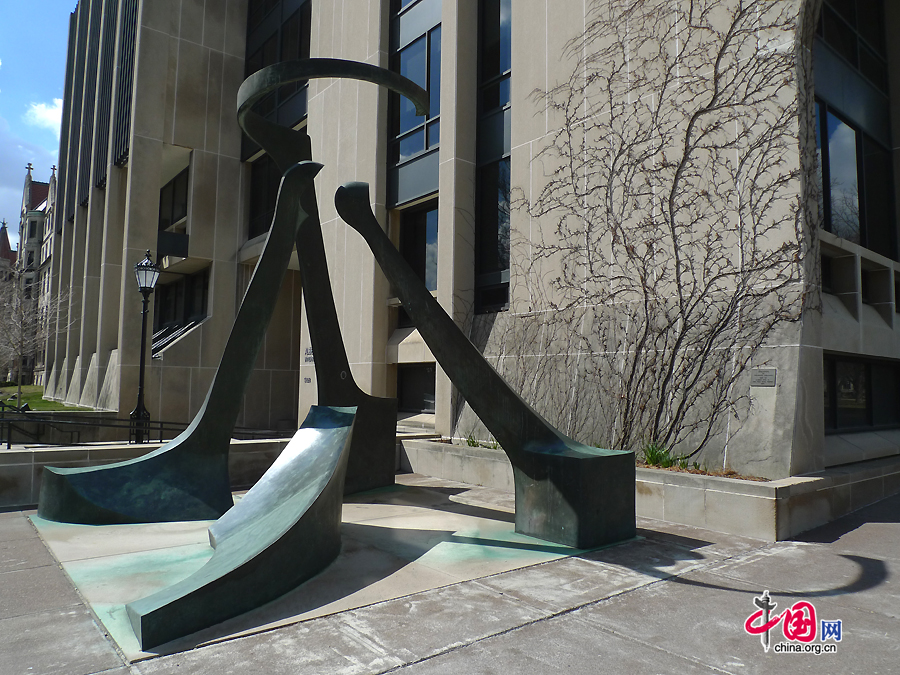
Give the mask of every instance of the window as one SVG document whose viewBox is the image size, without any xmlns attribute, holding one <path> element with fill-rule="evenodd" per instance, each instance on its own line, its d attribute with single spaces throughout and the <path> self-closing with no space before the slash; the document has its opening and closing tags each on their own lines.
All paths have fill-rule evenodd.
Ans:
<svg viewBox="0 0 900 675">
<path fill-rule="evenodd" d="M 394 58 L 394 69 L 429 92 L 429 113 L 427 117 L 417 117 L 414 104 L 408 99 L 395 94 L 395 103 L 392 116 L 392 128 L 391 163 L 397 164 L 408 160 L 430 148 L 438 147 L 440 133 L 440 37 L 441 27 L 437 26 L 398 52 Z"/>
<path fill-rule="evenodd" d="M 887 94 L 887 70 L 883 2 L 879 0 L 825 0 L 821 10 L 814 50 L 816 85 L 816 131 L 819 166 L 819 203 L 824 229 L 887 257 L 897 260 L 897 242 L 893 195 L 894 181 L 891 158 L 890 103 Z"/>
<path fill-rule="evenodd" d="M 429 291 L 437 291 L 438 249 L 438 208 L 435 200 L 422 207 L 401 212 L 399 247 L 400 252 L 425 285 Z M 414 325 L 402 307 L 399 310 L 398 327 L 409 327 Z"/>
<path fill-rule="evenodd" d="M 251 164 L 250 195 L 250 217 L 248 239 L 267 233 L 271 225 L 274 215 L 281 178 L 281 173 L 275 163 L 267 154 Z"/>
<path fill-rule="evenodd" d="M 294 0 L 251 0 L 248 5 L 247 57 L 246 61 L 245 78 L 261 69 L 277 62 L 309 58 L 310 51 L 311 2 Z M 288 83 L 255 104 L 254 111 L 284 126 L 293 127 L 307 115 L 306 82 Z M 258 151 L 259 147 L 244 136 L 242 158 L 246 160 Z"/>
<path fill-rule="evenodd" d="M 389 165 L 389 203 L 393 206 L 423 197 L 437 190 L 438 176 L 438 149 L 440 137 L 441 0 L 394 0 L 391 27 L 391 68 L 428 91 L 429 95 L 429 114 L 425 117 L 416 115 L 415 107 L 412 102 L 396 93 L 390 94 Z"/>
<path fill-rule="evenodd" d="M 491 312 L 507 308 L 509 303 L 510 237 L 510 133 L 511 17 L 512 0 L 480 0 L 480 39 L 478 149 L 476 231 L 476 282 L 475 305 L 476 312 Z"/>
<path fill-rule="evenodd" d="M 884 93 L 888 92 L 883 0 L 826 0 L 822 7 L 817 33 L 822 40 L 871 83 Z"/>
<path fill-rule="evenodd" d="M 210 267 L 193 274 L 181 276 L 177 281 L 158 285 L 155 290 L 152 354 L 156 354 L 207 316 L 210 273 Z"/>
<path fill-rule="evenodd" d="M 189 168 L 185 168 L 160 190 L 160 200 L 157 245 L 157 252 L 160 257 L 171 256 L 186 258 L 189 254 L 189 237 L 187 233 L 188 195 Z"/>
<path fill-rule="evenodd" d="M 402 412 L 423 413 L 435 413 L 435 369 L 434 364 L 399 364 L 398 369 L 398 410 Z"/>
<path fill-rule="evenodd" d="M 835 355 L 825 355 L 824 360 L 824 412 L 826 431 L 856 431 L 874 428 L 885 428 L 900 427 L 900 363 L 889 361 L 860 359 Z"/>
<path fill-rule="evenodd" d="M 189 177 L 189 168 L 186 168 L 165 185 L 160 191 L 159 224 L 159 231 L 177 231 L 183 233 L 186 229 L 184 221 L 187 216 L 188 182 Z"/>
<path fill-rule="evenodd" d="M 886 257 L 897 259 L 893 193 L 893 171 L 890 151 L 842 117 L 824 101 L 817 101 L 816 108 L 819 199 L 824 228 L 838 236 L 863 246 Z"/>
<path fill-rule="evenodd" d="M 252 31 L 260 26 L 262 22 L 279 3 L 279 0 L 251 0 L 248 4 L 248 31 Z"/>
<path fill-rule="evenodd" d="M 436 202 L 432 202 L 424 208 L 403 212 L 401 219 L 400 244 L 400 250 L 403 256 L 422 280 L 429 291 L 437 291 L 438 242 L 437 238 L 438 226 L 438 211 Z"/>
</svg>

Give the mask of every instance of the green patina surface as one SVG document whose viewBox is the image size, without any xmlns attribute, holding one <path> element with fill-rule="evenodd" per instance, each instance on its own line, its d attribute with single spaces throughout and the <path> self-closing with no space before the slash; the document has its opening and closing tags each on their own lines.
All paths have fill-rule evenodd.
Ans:
<svg viewBox="0 0 900 675">
<path fill-rule="evenodd" d="M 546 421 L 516 393 L 484 357 L 441 306 L 387 235 L 372 211 L 368 183 L 352 182 L 339 187 L 335 196 L 335 206 L 342 219 L 363 237 L 405 309 L 439 364 L 469 405 L 497 440 L 513 465 L 516 494 L 516 528 L 518 532 L 563 545 L 590 548 L 631 538 L 635 535 L 635 470 L 633 453 L 586 446 L 565 435 Z"/>
</svg>

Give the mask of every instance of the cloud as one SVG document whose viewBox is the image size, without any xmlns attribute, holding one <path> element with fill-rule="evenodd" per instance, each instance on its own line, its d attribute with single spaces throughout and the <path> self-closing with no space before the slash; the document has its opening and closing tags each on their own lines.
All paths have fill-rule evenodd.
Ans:
<svg viewBox="0 0 900 675">
<path fill-rule="evenodd" d="M 10 228 L 10 238 L 14 247 L 18 237 L 17 233 L 27 164 L 31 162 L 34 167 L 34 179 L 46 182 L 52 173 L 50 167 L 57 162 L 57 154 L 19 137 L 12 132 L 7 121 L 0 116 L 0 191 L 0 218 L 5 218 Z"/>
<path fill-rule="evenodd" d="M 44 103 L 30 103 L 28 109 L 22 119 L 29 125 L 52 130 L 59 139 L 60 134 L 62 107 L 62 99 L 54 98 L 51 105 Z"/>
</svg>

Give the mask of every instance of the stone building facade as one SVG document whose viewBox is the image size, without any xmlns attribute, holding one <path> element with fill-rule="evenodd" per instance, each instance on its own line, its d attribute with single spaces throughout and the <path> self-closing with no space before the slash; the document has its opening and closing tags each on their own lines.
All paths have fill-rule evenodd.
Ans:
<svg viewBox="0 0 900 675">
<path fill-rule="evenodd" d="M 620 361 L 595 339 L 611 319 L 606 306 L 569 305 L 557 281 L 572 273 L 593 281 L 581 262 L 570 270 L 564 261 L 563 208 L 541 209 L 541 199 L 562 165 L 548 148 L 582 128 L 557 96 L 586 72 L 602 72 L 589 56 L 616 47 L 625 74 L 637 62 L 678 84 L 692 71 L 704 88 L 718 62 L 711 37 L 733 18 L 738 2 L 435 0 L 245 0 L 81 0 L 73 15 L 61 151 L 53 283 L 69 289 L 68 328 L 48 344 L 48 394 L 61 400 L 128 413 L 137 381 L 139 310 L 131 269 L 148 248 L 163 264 L 162 288 L 154 295 L 155 333 L 147 403 L 153 417 L 186 422 L 202 401 L 274 209 L 278 178 L 267 158 L 241 137 L 235 118 L 236 90 L 245 76 L 272 62 L 306 56 L 351 59 L 395 69 L 429 89 L 430 116 L 417 119 L 406 103 L 366 82 L 323 80 L 283 88 L 263 103 L 265 115 L 311 134 L 314 158 L 325 166 L 317 179 L 322 224 L 336 304 L 354 377 L 370 394 L 398 396 L 401 411 L 445 436 L 488 439 L 403 312 L 361 238 L 338 218 L 330 197 L 344 181 L 368 181 L 376 215 L 444 308 L 522 394 L 552 421 L 584 442 L 607 443 L 620 392 L 598 373 Z M 898 46 L 885 38 L 900 21 L 900 9 L 881 0 L 760 0 L 740 25 L 745 34 L 739 53 L 722 52 L 741 73 L 778 55 L 788 65 L 769 99 L 757 101 L 755 122 L 736 132 L 741 116 L 731 118 L 724 143 L 737 158 L 763 124 L 783 124 L 791 140 L 766 159 L 759 181 L 783 171 L 776 191 L 795 211 L 773 211 L 767 242 L 788 242 L 797 252 L 787 294 L 797 314 L 773 331 L 724 395 L 730 406 L 694 461 L 773 478 L 900 452 L 900 340 L 895 151 Z M 241 424 L 288 428 L 317 397 L 314 359 L 303 317 L 300 285 L 294 261 L 246 398 Z M 729 195 L 752 194 L 723 159 L 698 180 L 735 185 Z M 652 91 L 618 89 L 615 100 L 655 110 Z M 740 203 L 722 199 L 720 222 L 743 219 Z M 641 29 L 663 30 L 652 59 Z M 607 187 L 588 162 L 578 175 Z M 579 105 L 589 106 L 594 79 L 579 91 Z M 596 137 L 579 146 L 587 153 L 610 140 Z M 558 334 L 560 324 L 579 334 L 578 345 Z M 663 162 L 670 148 L 662 147 L 648 162 Z M 692 104 L 686 96 L 674 104 L 675 115 Z M 674 451 L 689 450 L 694 439 L 684 437 Z M 678 52 L 689 43 L 709 50 Z M 640 169 L 634 179 L 662 174 Z"/>
</svg>

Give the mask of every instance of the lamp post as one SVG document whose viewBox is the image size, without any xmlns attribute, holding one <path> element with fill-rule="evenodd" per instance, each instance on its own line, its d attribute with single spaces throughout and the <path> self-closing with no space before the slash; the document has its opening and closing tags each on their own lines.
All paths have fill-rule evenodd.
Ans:
<svg viewBox="0 0 900 675">
<path fill-rule="evenodd" d="M 139 290 L 142 295 L 142 318 L 139 377 L 138 395 L 136 407 L 131 413 L 131 440 L 136 443 L 141 444 L 145 442 L 145 436 L 149 438 L 149 425 L 150 415 L 144 405 L 144 384 L 147 312 L 149 296 L 153 291 L 160 273 L 158 266 L 152 262 L 149 249 L 144 259 L 134 265 L 134 271 Z"/>
</svg>

